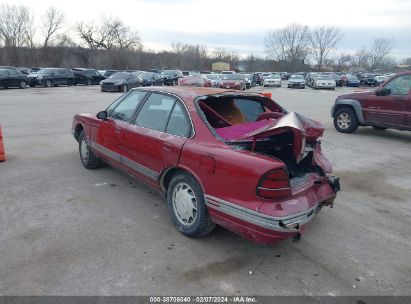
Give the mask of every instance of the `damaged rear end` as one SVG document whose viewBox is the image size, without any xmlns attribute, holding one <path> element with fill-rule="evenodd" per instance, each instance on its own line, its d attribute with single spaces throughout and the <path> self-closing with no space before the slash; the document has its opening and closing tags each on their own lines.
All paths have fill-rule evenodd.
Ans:
<svg viewBox="0 0 411 304">
<path fill-rule="evenodd" d="M 331 164 L 323 154 L 321 148 L 321 138 L 324 132 L 323 126 L 319 123 L 294 112 L 288 113 L 273 101 L 263 97 L 235 95 L 221 95 L 199 101 L 200 108 L 204 113 L 208 124 L 215 136 L 233 149 L 242 153 L 247 153 L 272 160 L 272 165 L 267 165 L 254 187 L 256 198 L 262 200 L 257 210 L 249 210 L 247 214 L 235 214 L 242 224 L 248 227 L 242 234 L 240 228 L 236 227 L 236 232 L 256 241 L 268 243 L 289 237 L 299 239 L 308 224 L 323 206 L 333 206 L 334 200 L 339 189 L 339 178 L 331 175 L 332 169 Z"/>
</svg>

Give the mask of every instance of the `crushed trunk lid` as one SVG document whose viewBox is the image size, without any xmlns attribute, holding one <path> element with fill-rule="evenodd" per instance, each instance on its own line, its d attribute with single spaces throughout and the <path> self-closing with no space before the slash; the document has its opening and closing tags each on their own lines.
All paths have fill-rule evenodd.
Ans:
<svg viewBox="0 0 411 304">
<path fill-rule="evenodd" d="M 263 127 L 248 133 L 238 138 L 230 140 L 230 142 L 235 142 L 247 140 L 252 140 L 255 145 L 256 140 L 266 138 L 275 135 L 289 132 L 293 133 L 293 152 L 297 163 L 303 159 L 305 151 L 306 141 L 313 141 L 323 136 L 324 128 L 322 124 L 316 121 L 312 120 L 297 113 L 291 112 L 278 119 L 272 121 Z"/>
</svg>

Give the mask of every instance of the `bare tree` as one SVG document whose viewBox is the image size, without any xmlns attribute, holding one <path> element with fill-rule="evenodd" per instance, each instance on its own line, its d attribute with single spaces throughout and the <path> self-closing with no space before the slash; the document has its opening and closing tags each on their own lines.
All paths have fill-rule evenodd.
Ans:
<svg viewBox="0 0 411 304">
<path fill-rule="evenodd" d="M 310 39 L 311 52 L 313 57 L 317 64 L 319 71 L 322 71 L 323 62 L 325 61 L 330 53 L 342 39 L 343 35 L 340 29 L 335 27 L 326 27 L 322 26 L 324 27 L 319 27 L 312 30 L 309 35 Z"/>
<path fill-rule="evenodd" d="M 141 48 L 141 40 L 136 31 L 132 31 L 129 26 L 125 25 L 118 17 L 113 19 L 108 19 L 104 22 L 103 27 L 101 31 L 107 34 L 106 35 L 109 47 L 108 48 L 116 47 L 123 48 Z"/>
<path fill-rule="evenodd" d="M 99 26 L 92 22 L 87 24 L 83 22 L 77 23 L 76 29 L 82 41 L 91 49 L 98 49 L 127 48 L 133 49 L 142 47 L 141 41 L 136 31 L 133 31 L 119 19 L 115 18 L 116 19 L 107 19 Z"/>
<path fill-rule="evenodd" d="M 57 35 L 59 30 L 61 29 L 64 23 L 65 17 L 63 12 L 59 11 L 55 8 L 54 7 L 50 7 L 44 14 L 42 23 L 43 27 L 42 31 L 44 36 L 44 40 L 43 45 L 44 48 L 48 47 Z"/>
<path fill-rule="evenodd" d="M 178 41 L 179 42 L 172 42 L 171 46 L 176 58 L 175 59 L 175 66 L 180 68 L 182 63 L 182 59 L 185 52 L 187 51 L 188 45 Z"/>
<path fill-rule="evenodd" d="M 340 72 L 342 68 L 346 64 L 352 62 L 352 57 L 351 55 L 342 53 L 337 59 L 336 57 L 337 71 Z"/>
<path fill-rule="evenodd" d="M 356 51 L 352 57 L 351 55 L 351 65 L 354 67 L 360 67 L 366 69 L 370 68 L 369 67 L 369 62 L 370 54 L 366 48 L 364 47 L 361 49 Z"/>
<path fill-rule="evenodd" d="M 403 59 L 401 63 L 404 65 L 411 65 L 411 57 Z"/>
<path fill-rule="evenodd" d="M 379 39 L 375 39 L 372 48 L 369 53 L 369 70 L 373 70 L 383 65 L 385 60 L 388 56 L 392 50 L 395 45 L 395 40 L 391 39 L 381 38 Z"/>
<path fill-rule="evenodd" d="M 33 47 L 34 45 L 33 37 L 34 35 L 33 18 L 28 8 L 24 6 L 17 6 L 13 5 L 3 4 L 0 8 L 0 43 L 7 47 L 21 47 L 26 46 Z"/>
<path fill-rule="evenodd" d="M 272 58 L 279 61 L 287 61 L 289 66 L 290 70 L 294 71 L 298 64 L 304 62 L 310 52 L 309 45 L 309 30 L 307 26 L 296 24 L 291 24 L 283 28 L 268 33 L 265 39 L 265 46 L 267 55 Z"/>
</svg>

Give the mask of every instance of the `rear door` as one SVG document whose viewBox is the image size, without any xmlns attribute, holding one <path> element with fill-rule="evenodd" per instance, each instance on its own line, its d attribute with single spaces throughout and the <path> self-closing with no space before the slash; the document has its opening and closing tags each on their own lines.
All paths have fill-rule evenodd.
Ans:
<svg viewBox="0 0 411 304">
<path fill-rule="evenodd" d="M 378 96 L 371 93 L 365 104 L 364 111 L 365 118 L 368 123 L 381 125 L 394 126 L 405 126 L 407 122 L 407 111 L 411 81 L 411 75 L 399 75 L 383 86 L 391 91 L 388 96 Z"/>
<path fill-rule="evenodd" d="M 115 102 L 107 109 L 108 115 L 108 119 L 104 121 L 102 120 L 97 120 L 91 127 L 91 145 L 96 154 L 108 162 L 118 167 L 121 167 L 121 160 L 123 152 L 123 143 L 124 131 L 128 126 L 136 110 L 146 94 L 146 92 L 140 91 L 132 91 L 124 97 L 119 99 Z"/>
<path fill-rule="evenodd" d="M 134 122 L 127 127 L 124 136 L 124 152 L 123 165 L 127 171 L 153 185 L 158 187 L 158 179 L 160 175 L 166 168 L 176 166 L 178 163 L 182 147 L 191 133 L 191 125 L 188 114 L 181 100 L 169 94 L 151 93 L 142 106 Z"/>
</svg>

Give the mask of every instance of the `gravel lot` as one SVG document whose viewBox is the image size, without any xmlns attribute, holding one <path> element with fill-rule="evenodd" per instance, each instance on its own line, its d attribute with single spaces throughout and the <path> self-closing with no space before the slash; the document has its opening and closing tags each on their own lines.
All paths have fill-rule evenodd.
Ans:
<svg viewBox="0 0 411 304">
<path fill-rule="evenodd" d="M 272 91 L 274 99 L 287 108 L 322 122 L 327 126 L 322 148 L 333 163 L 335 173 L 341 176 L 342 191 L 338 195 L 334 209 L 324 208 L 298 244 L 288 241 L 269 246 L 255 244 L 220 228 L 210 235 L 200 239 L 190 239 L 179 234 L 170 221 L 164 198 L 122 173 L 107 166 L 97 170 L 86 170 L 80 163 L 77 144 L 70 133 L 72 115 L 79 112 L 94 113 L 103 109 L 120 94 L 101 93 L 98 86 L 0 90 L 0 117 L 6 148 L 7 161 L 0 165 L 0 295 L 276 295 L 411 295 L 411 173 L 410 154 L 411 132 L 377 131 L 367 126 L 348 136 L 335 131 L 329 112 L 336 96 L 351 89 L 339 88 L 335 91 L 287 89 L 284 83 L 282 88 L 268 89 L 254 88 L 255 91 Z"/>
</svg>

